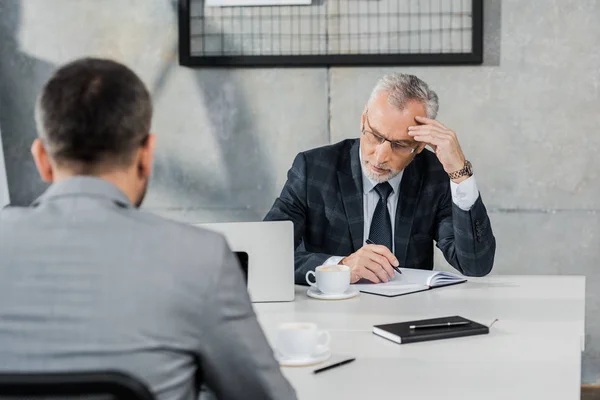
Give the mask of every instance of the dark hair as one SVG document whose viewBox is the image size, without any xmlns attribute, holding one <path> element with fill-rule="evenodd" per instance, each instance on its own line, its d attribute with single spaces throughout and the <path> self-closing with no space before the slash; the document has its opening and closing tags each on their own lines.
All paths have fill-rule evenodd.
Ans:
<svg viewBox="0 0 600 400">
<path fill-rule="evenodd" d="M 85 58 L 69 63 L 58 70 L 45 85 L 38 101 L 36 113 L 39 134 L 50 156 L 56 163 L 76 168 L 83 172 L 100 168 L 126 166 L 131 163 L 134 152 L 148 137 L 152 115 L 152 105 L 150 96 L 144 84 L 135 73 L 125 66 L 116 62 L 103 59 Z"/>
</svg>

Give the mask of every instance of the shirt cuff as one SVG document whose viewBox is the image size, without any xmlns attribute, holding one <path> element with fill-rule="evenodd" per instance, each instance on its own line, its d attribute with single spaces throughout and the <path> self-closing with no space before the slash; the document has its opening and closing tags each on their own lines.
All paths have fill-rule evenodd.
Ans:
<svg viewBox="0 0 600 400">
<path fill-rule="evenodd" d="M 341 256 L 331 256 L 322 264 L 325 265 L 336 265 L 345 257 Z"/>
<path fill-rule="evenodd" d="M 455 204 L 463 211 L 469 211 L 479 197 L 479 193 L 474 176 L 471 176 L 462 182 L 457 184 L 452 181 L 450 183 L 451 190 L 453 202 Z"/>
</svg>

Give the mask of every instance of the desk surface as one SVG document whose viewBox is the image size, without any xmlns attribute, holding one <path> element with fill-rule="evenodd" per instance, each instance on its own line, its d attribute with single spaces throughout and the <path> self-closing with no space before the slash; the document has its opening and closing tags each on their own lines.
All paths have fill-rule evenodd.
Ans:
<svg viewBox="0 0 600 400">
<path fill-rule="evenodd" d="M 331 332 L 333 361 L 346 355 L 358 358 L 354 363 L 314 376 L 311 371 L 316 367 L 282 368 L 301 398 L 389 398 L 391 392 L 414 398 L 458 398 L 462 399 L 511 398 L 579 399 L 581 373 L 581 352 L 584 335 L 585 277 L 571 276 L 492 276 L 483 278 L 470 278 L 467 283 L 393 298 L 389 298 L 361 293 L 357 298 L 340 301 L 321 301 L 306 297 L 306 287 L 296 286 L 296 300 L 291 303 L 263 303 L 254 305 L 260 322 L 272 344 L 277 325 L 284 322 L 299 321 L 314 322 Z M 402 345 L 398 345 L 372 334 L 372 325 L 441 316 L 459 315 L 487 324 L 498 318 L 488 335 Z"/>
<path fill-rule="evenodd" d="M 254 307 L 260 317 L 274 318 L 278 322 L 311 321 L 326 329 L 333 330 L 371 331 L 373 325 L 453 315 L 459 315 L 487 325 L 498 318 L 493 328 L 499 332 L 561 337 L 565 335 L 580 335 L 583 347 L 585 336 L 585 277 L 579 276 L 491 276 L 482 278 L 470 278 L 466 283 L 390 298 L 363 293 L 352 299 L 337 301 L 314 300 L 306 296 L 307 286 L 296 286 L 296 297 L 294 302 L 284 303 L 256 303 Z"/>
</svg>

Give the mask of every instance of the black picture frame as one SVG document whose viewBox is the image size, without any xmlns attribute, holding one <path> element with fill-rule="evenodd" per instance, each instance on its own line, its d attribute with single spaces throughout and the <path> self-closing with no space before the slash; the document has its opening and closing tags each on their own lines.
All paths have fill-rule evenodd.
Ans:
<svg viewBox="0 0 600 400">
<path fill-rule="evenodd" d="M 222 56 L 196 56 L 191 54 L 191 27 L 190 0 L 179 0 L 178 11 L 179 65 L 190 67 L 303 67 L 347 66 L 402 65 L 477 65 L 483 63 L 483 0 L 472 0 L 472 51 L 468 53 L 447 53 L 373 54 L 353 54 L 343 55 L 339 54 L 325 55 L 256 55 Z"/>
</svg>

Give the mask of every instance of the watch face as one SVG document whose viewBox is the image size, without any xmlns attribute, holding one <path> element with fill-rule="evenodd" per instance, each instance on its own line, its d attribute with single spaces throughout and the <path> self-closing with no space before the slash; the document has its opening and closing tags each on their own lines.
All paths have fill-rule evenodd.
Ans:
<svg viewBox="0 0 600 400">
<path fill-rule="evenodd" d="M 472 169 L 472 164 L 468 161 L 466 161 L 465 170 L 470 177 L 473 174 Z"/>
<path fill-rule="evenodd" d="M 448 174 L 451 179 L 455 179 L 459 178 L 463 176 L 471 176 L 473 175 L 471 163 L 467 160 L 466 160 L 463 168 L 459 170 Z"/>
</svg>

